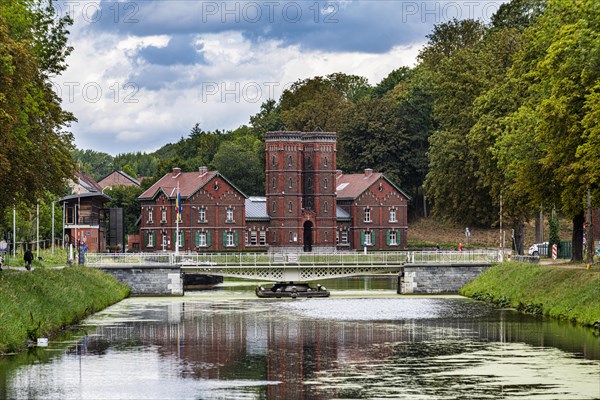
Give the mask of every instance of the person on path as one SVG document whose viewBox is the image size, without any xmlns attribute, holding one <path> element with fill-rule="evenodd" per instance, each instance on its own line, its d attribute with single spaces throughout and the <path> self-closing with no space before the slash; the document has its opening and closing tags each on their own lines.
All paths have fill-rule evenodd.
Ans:
<svg viewBox="0 0 600 400">
<path fill-rule="evenodd" d="M 31 269 L 31 263 L 33 260 L 33 255 L 30 249 L 28 247 L 24 255 L 24 260 L 26 263 L 25 269 L 26 268 L 29 272 Z"/>
<path fill-rule="evenodd" d="M 458 247 L 458 251 L 463 251 L 463 247 L 462 243 L 459 243 Z"/>
</svg>

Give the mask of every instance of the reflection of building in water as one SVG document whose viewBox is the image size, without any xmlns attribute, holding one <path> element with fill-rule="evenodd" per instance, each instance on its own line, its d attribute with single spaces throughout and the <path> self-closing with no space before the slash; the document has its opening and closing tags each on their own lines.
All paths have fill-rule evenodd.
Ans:
<svg viewBox="0 0 600 400">
<path fill-rule="evenodd" d="M 398 363 L 400 359 L 416 364 L 423 358 L 467 353 L 481 349 L 494 342 L 524 342 L 536 346 L 572 346 L 574 352 L 585 352 L 587 356 L 600 358 L 599 350 L 593 341 L 584 347 L 581 343 L 571 343 L 568 334 L 574 328 L 567 324 L 555 324 L 508 312 L 501 314 L 500 318 L 475 317 L 471 319 L 432 319 L 397 321 L 345 321 L 313 320 L 301 318 L 289 312 L 273 313 L 274 308 L 253 303 L 207 303 L 199 304 L 179 303 L 155 308 L 149 320 L 99 328 L 90 338 L 88 349 L 91 354 L 101 353 L 109 347 L 132 346 L 155 349 L 160 356 L 169 359 L 183 378 L 266 381 L 274 383 L 258 388 L 262 397 L 291 399 L 323 397 L 322 379 L 353 373 L 349 366 L 365 368 L 374 360 Z M 402 374 L 417 376 L 423 372 L 407 368 Z M 327 397 L 336 397 L 344 395 L 332 388 Z"/>
</svg>

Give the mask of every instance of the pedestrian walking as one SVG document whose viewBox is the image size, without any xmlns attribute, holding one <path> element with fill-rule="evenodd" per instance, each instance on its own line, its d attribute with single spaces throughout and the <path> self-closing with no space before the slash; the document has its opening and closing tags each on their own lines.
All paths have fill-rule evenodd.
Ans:
<svg viewBox="0 0 600 400">
<path fill-rule="evenodd" d="M 31 263 L 33 260 L 33 255 L 30 249 L 28 247 L 24 255 L 24 260 L 26 263 L 25 269 L 26 268 L 29 272 L 31 269 Z"/>
<path fill-rule="evenodd" d="M 463 251 L 463 247 L 462 243 L 459 243 L 458 247 L 458 251 Z"/>
</svg>

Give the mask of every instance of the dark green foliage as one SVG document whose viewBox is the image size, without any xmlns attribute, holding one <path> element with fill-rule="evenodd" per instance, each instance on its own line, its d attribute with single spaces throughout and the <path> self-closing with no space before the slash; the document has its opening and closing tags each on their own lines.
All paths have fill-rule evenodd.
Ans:
<svg viewBox="0 0 600 400">
<path fill-rule="evenodd" d="M 123 208 L 125 231 L 126 234 L 132 234 L 137 232 L 137 227 L 135 224 L 141 212 L 140 202 L 136 198 L 143 193 L 144 188 L 133 185 L 131 186 L 116 186 L 105 190 L 104 193 L 108 195 L 112 200 L 106 204 L 105 208 Z"/>
</svg>

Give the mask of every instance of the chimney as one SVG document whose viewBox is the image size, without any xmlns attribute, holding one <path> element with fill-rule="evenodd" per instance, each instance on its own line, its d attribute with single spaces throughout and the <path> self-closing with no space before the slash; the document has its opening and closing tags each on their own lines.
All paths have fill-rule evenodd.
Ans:
<svg viewBox="0 0 600 400">
<path fill-rule="evenodd" d="M 372 175 L 373 173 L 373 169 L 369 168 L 366 168 L 364 171 L 365 177 L 368 177 Z"/>
<path fill-rule="evenodd" d="M 181 172 L 181 168 L 177 167 L 174 167 L 172 171 L 172 177 L 174 177 L 178 176 Z"/>
<path fill-rule="evenodd" d="M 337 179 L 341 177 L 343 173 L 341 169 L 340 171 L 339 169 L 335 171 L 336 175 L 336 179 Z"/>
<path fill-rule="evenodd" d="M 201 166 L 200 168 L 199 166 L 199 170 L 200 176 L 201 176 L 205 175 L 208 171 L 208 168 L 205 166 Z"/>
</svg>

